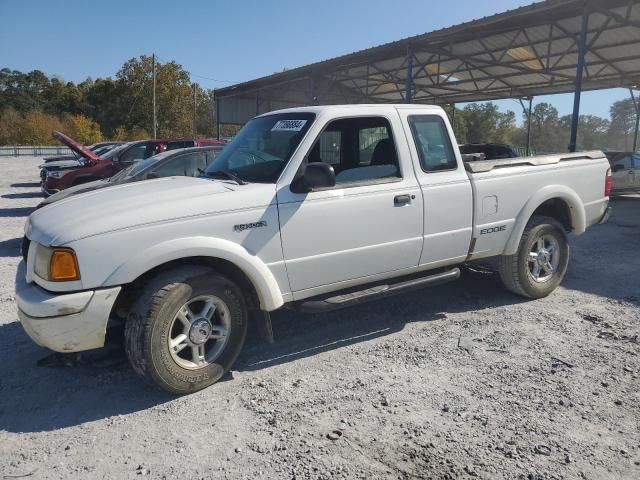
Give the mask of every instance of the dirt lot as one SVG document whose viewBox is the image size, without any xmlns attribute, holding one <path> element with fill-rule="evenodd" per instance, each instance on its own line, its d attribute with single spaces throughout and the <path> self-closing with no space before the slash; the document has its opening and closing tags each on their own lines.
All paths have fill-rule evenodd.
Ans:
<svg viewBox="0 0 640 480">
<path fill-rule="evenodd" d="M 177 399 L 143 385 L 125 363 L 117 366 L 77 365 L 56 368 L 35 366 L 48 352 L 31 342 L 18 323 L 12 288 L 24 220 L 39 200 L 37 158 L 0 158 L 0 474 L 7 478 L 248 478 L 408 478 L 640 479 L 640 196 L 616 199 L 610 224 L 592 228 L 585 236 L 572 238 L 573 256 L 564 285 L 546 299 L 528 302 L 503 291 L 494 274 L 466 271 L 459 282 L 329 314 L 306 316 L 286 311 L 274 314 L 275 346 L 250 342 L 228 380 L 194 395 Z M 331 441 L 326 434 L 342 428 L 343 438 Z"/>
</svg>

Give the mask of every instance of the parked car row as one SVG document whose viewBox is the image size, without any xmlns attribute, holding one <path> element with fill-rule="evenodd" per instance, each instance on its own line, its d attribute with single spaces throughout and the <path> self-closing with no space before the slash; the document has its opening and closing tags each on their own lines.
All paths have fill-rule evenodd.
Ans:
<svg viewBox="0 0 640 480">
<path fill-rule="evenodd" d="M 80 183 L 60 191 L 50 196 L 40 203 L 37 208 L 41 208 L 55 202 L 74 195 L 116 185 L 150 179 L 172 176 L 197 176 L 203 173 L 212 160 L 222 151 L 223 146 L 219 145 L 187 148 L 166 151 L 140 161 L 134 162 L 111 177 L 84 183 Z"/>
<path fill-rule="evenodd" d="M 192 147 L 211 146 L 224 147 L 225 141 L 205 139 L 169 138 L 137 141 L 125 143 L 113 142 L 99 146 L 86 147 L 60 132 L 54 131 L 53 136 L 71 149 L 76 158 L 56 159 L 50 159 L 40 166 L 41 189 L 45 198 L 68 188 L 112 177 L 119 172 L 132 166 L 138 162 L 149 158 L 160 153 L 167 151 Z"/>
</svg>

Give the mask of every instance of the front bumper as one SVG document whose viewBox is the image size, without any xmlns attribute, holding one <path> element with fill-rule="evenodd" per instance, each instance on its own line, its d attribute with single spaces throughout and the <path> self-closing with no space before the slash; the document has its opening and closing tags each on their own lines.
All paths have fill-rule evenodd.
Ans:
<svg viewBox="0 0 640 480">
<path fill-rule="evenodd" d="M 26 282 L 24 262 L 21 262 L 17 270 L 15 287 L 19 318 L 27 334 L 39 345 L 58 352 L 75 352 L 93 349 L 104 346 L 107 321 L 121 287 L 116 287 L 62 294 L 55 294 L 47 291 L 35 284 Z"/>
</svg>

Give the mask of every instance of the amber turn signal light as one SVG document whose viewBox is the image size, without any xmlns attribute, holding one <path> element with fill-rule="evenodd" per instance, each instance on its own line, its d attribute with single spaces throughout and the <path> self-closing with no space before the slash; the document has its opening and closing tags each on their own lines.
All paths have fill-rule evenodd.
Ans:
<svg viewBox="0 0 640 480">
<path fill-rule="evenodd" d="M 50 261 L 49 279 L 52 281 L 61 281 L 80 280 L 80 273 L 75 254 L 72 249 L 55 248 L 52 253 Z"/>
</svg>

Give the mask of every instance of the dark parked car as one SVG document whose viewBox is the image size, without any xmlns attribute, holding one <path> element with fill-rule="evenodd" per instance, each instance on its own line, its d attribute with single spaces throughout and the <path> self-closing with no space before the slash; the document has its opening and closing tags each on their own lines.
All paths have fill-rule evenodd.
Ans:
<svg viewBox="0 0 640 480">
<path fill-rule="evenodd" d="M 604 153 L 610 161 L 613 181 L 612 194 L 640 193 L 640 152 L 631 152 L 609 151 Z"/>
<path fill-rule="evenodd" d="M 69 160 L 44 164 L 41 171 L 42 185 L 42 191 L 45 197 L 70 187 L 110 177 L 138 161 L 143 160 L 161 152 L 181 148 L 209 145 L 224 145 L 226 142 L 215 140 L 189 139 L 160 139 L 131 142 L 112 149 L 102 156 L 98 155 L 60 132 L 53 132 L 54 137 L 63 142 L 83 158 L 76 161 Z"/>
<path fill-rule="evenodd" d="M 199 176 L 217 155 L 222 151 L 223 146 L 212 146 L 178 149 L 163 152 L 141 161 L 137 162 L 121 171 L 112 177 L 74 186 L 50 196 L 40 203 L 37 208 L 40 208 L 70 196 L 120 184 L 135 182 L 143 180 L 172 176 Z"/>
<path fill-rule="evenodd" d="M 472 143 L 459 146 L 461 154 L 475 154 L 479 153 L 484 154 L 485 160 L 511 158 L 515 158 L 520 156 L 517 150 L 512 146 L 504 144 L 484 143 Z"/>
</svg>

